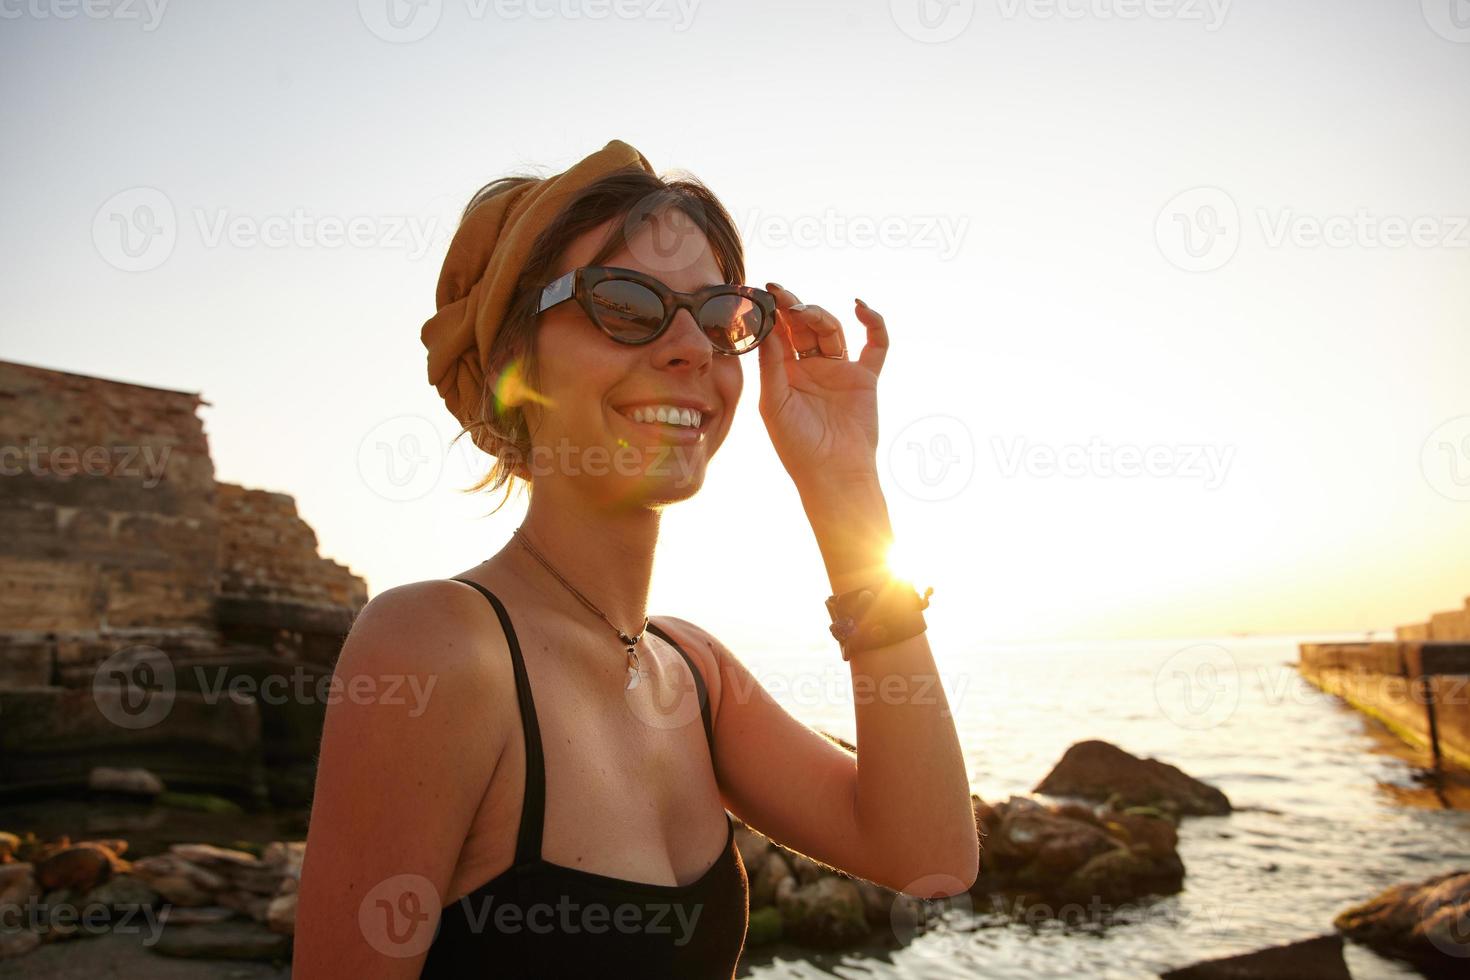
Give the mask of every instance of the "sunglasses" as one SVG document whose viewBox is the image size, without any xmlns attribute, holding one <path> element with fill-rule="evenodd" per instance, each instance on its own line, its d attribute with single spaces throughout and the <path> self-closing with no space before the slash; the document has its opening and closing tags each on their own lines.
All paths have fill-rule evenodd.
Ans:
<svg viewBox="0 0 1470 980">
<path fill-rule="evenodd" d="M 757 347 L 775 324 L 776 299 L 763 289 L 737 284 L 714 284 L 689 293 L 674 291 L 654 277 L 634 270 L 614 267 L 590 266 L 573 270 L 544 287 L 536 313 L 541 313 L 569 299 L 575 299 L 590 319 L 612 339 L 623 344 L 637 345 L 651 343 L 665 332 L 680 309 L 687 309 L 719 353 L 730 355 L 744 354 Z"/>
</svg>

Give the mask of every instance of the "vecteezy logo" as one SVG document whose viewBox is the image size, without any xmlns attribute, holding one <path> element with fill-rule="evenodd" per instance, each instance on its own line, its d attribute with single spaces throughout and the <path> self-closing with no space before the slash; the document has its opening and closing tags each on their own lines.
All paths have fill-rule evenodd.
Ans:
<svg viewBox="0 0 1470 980">
<path fill-rule="evenodd" d="M 1425 442 L 1421 452 L 1421 470 L 1426 480 L 1432 488 L 1446 498 L 1457 501 L 1470 501 L 1470 414 L 1448 420 L 1433 431 Z"/>
<path fill-rule="evenodd" d="M 1180 727 L 1192 730 L 1207 730 L 1225 723 L 1233 714 L 1239 702 L 1240 690 L 1239 668 L 1232 654 L 1226 648 L 1213 644 L 1199 644 L 1175 651 L 1155 673 L 1154 690 L 1155 700 L 1164 716 Z"/>
<path fill-rule="evenodd" d="M 430 492 L 438 485 L 444 464 L 444 453 L 439 433 L 432 423 L 420 416 L 399 416 L 382 422 L 365 436 L 358 448 L 358 470 L 363 483 L 380 496 L 390 501 L 403 502 L 418 499 Z"/>
<path fill-rule="evenodd" d="M 934 929 L 935 925 L 944 921 L 946 914 L 953 916 L 958 922 L 970 918 L 974 915 L 973 900 L 961 881 L 948 874 L 937 873 L 926 875 L 912 882 L 890 898 L 889 918 L 894 937 L 901 946 L 908 946 L 916 935 L 933 931 L 930 940 L 943 944 L 952 943 L 967 944 L 969 932 L 956 929 Z M 958 948 L 946 949 L 927 949 L 930 955 L 952 955 L 960 952 Z"/>
<path fill-rule="evenodd" d="M 657 191 L 645 196 L 628 211 L 623 222 L 623 233 L 627 249 L 643 266 L 665 274 L 687 270 L 697 264 L 707 251 L 707 241 L 701 227 L 681 209 L 669 207 L 665 193 Z"/>
<path fill-rule="evenodd" d="M 965 489 L 973 476 L 976 456 L 973 438 L 967 425 L 960 419 L 946 415 L 932 415 L 915 420 L 903 428 L 891 442 L 888 455 L 891 474 L 900 487 L 916 499 L 935 502 L 953 498 Z"/>
<path fill-rule="evenodd" d="M 386 956 L 401 958 L 417 956 L 429 948 L 437 931 L 440 902 L 437 890 L 429 880 L 421 875 L 404 873 L 388 878 L 367 892 L 359 906 L 359 927 L 366 941 L 376 950 Z"/>
<path fill-rule="evenodd" d="M 1432 886 L 1421 907 L 1420 921 L 1415 931 L 1423 934 L 1435 948 L 1447 956 L 1460 959 L 1470 958 L 1470 873 L 1445 875 Z"/>
<path fill-rule="evenodd" d="M 1470 43 L 1470 0 L 1421 0 L 1421 6 L 1426 22 L 1435 33 L 1448 40 L 1458 43 Z"/>
<path fill-rule="evenodd" d="M 437 27 L 442 14 L 442 0 L 358 0 L 360 18 L 371 33 L 383 40 L 393 43 L 410 43 L 423 39 Z"/>
<path fill-rule="evenodd" d="M 103 203 L 94 216 L 92 234 L 94 245 L 103 259 L 117 269 L 128 272 L 148 271 L 162 265 L 171 255 L 177 240 L 177 219 L 171 200 L 161 191 L 151 187 L 136 187 L 119 192 Z"/>
<path fill-rule="evenodd" d="M 150 727 L 164 720 L 171 711 L 177 690 L 174 669 L 170 659 L 161 649 L 140 645 L 123 649 L 111 655 L 98 665 L 93 678 L 93 699 L 100 712 L 107 720 L 121 728 L 136 730 Z"/>
<path fill-rule="evenodd" d="M 890 0 L 890 12 L 895 23 L 903 33 L 916 40 L 926 43 L 940 43 L 954 39 L 966 29 L 973 18 L 975 7 L 974 0 Z"/>
<path fill-rule="evenodd" d="M 1170 263 L 1183 270 L 1193 272 L 1213 271 L 1225 265 L 1235 254 L 1241 239 L 1241 226 L 1238 209 L 1232 197 L 1223 190 L 1213 187 L 1198 187 L 1178 194 L 1166 204 L 1157 217 L 1155 228 L 1156 241 L 1161 252 Z"/>
<path fill-rule="evenodd" d="M 648 684 L 641 682 L 631 689 L 624 689 L 624 699 L 629 711 L 640 721 L 651 728 L 659 730 L 677 730 L 691 724 L 698 725 L 702 720 L 702 708 L 693 674 L 688 674 L 678 655 L 670 655 L 669 664 L 679 665 L 673 669 L 654 672 L 649 670 L 650 654 L 644 653 L 639 668 Z"/>
</svg>

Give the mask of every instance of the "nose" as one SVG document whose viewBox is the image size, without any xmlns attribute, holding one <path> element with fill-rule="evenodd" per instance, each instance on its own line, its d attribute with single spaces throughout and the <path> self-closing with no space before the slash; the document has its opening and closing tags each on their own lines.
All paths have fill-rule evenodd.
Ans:
<svg viewBox="0 0 1470 980">
<path fill-rule="evenodd" d="M 714 346 L 689 310 L 685 308 L 680 308 L 664 334 L 655 345 L 655 353 L 659 366 L 688 366 L 702 371 L 707 370 L 715 354 Z"/>
</svg>

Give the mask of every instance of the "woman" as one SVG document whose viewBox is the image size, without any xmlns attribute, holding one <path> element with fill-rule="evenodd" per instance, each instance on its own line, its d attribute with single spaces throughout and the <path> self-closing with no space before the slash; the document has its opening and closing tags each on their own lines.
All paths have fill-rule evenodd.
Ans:
<svg viewBox="0 0 1470 980">
<path fill-rule="evenodd" d="M 497 180 L 472 199 L 443 266 L 436 315 L 424 327 L 432 383 L 495 465 L 481 487 L 522 480 L 532 488 L 525 522 L 494 556 L 450 579 L 404 585 L 377 595 L 359 615 L 336 666 L 343 696 L 328 707 L 299 901 L 294 977 L 733 976 L 748 917 L 747 880 L 728 811 L 775 840 L 832 867 L 924 898 L 964 892 L 977 875 L 977 841 L 962 756 L 941 688 L 918 610 L 926 603 L 883 571 L 892 536 L 876 472 L 876 382 L 889 343 L 882 316 L 856 302 L 867 343 L 852 361 L 836 317 L 779 286 L 745 287 L 740 239 L 725 208 L 696 180 L 662 180 L 634 148 L 616 140 L 559 176 Z M 662 507 L 695 494 L 731 423 L 749 351 L 758 350 L 761 416 L 808 514 L 836 596 L 834 618 L 855 683 L 886 696 L 857 697 L 857 757 L 788 715 L 717 638 L 688 621 L 645 612 Z M 358 691 L 424 690 L 424 699 L 352 697 Z M 698 573 L 719 589 L 718 555 Z"/>
</svg>

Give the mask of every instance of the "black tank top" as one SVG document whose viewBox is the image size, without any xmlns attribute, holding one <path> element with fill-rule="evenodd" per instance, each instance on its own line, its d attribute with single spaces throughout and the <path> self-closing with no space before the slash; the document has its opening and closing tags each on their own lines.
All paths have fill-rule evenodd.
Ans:
<svg viewBox="0 0 1470 980">
<path fill-rule="evenodd" d="M 744 942 L 748 921 L 748 878 L 735 843 L 733 818 L 727 813 L 727 841 L 720 855 L 700 878 L 683 886 L 636 882 L 554 864 L 540 858 L 545 806 L 544 759 L 534 704 L 519 644 L 506 609 L 493 593 L 473 581 L 455 578 L 478 589 L 496 610 L 510 650 L 525 745 L 526 779 L 514 862 L 507 870 L 444 908 L 421 974 L 421 978 L 549 978 L 604 977 L 733 978 Z M 692 673 L 712 758 L 714 746 L 708 696 L 701 674 L 681 647 L 655 624 L 647 628 L 677 649 Z"/>
</svg>

